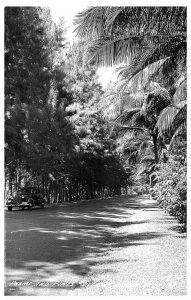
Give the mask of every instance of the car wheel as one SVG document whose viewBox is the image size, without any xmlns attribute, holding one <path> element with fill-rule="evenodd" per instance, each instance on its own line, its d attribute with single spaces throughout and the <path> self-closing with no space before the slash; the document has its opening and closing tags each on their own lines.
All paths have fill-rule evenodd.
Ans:
<svg viewBox="0 0 191 300">
<path fill-rule="evenodd" d="M 11 211 L 12 211 L 12 207 L 8 207 L 8 210 Z"/>
<path fill-rule="evenodd" d="M 31 210 L 32 208 L 32 203 L 30 203 L 28 207 L 28 210 Z"/>
<path fill-rule="evenodd" d="M 29 204 L 28 209 L 31 210 L 34 204 L 32 197 L 30 200 L 29 198 Z"/>
</svg>

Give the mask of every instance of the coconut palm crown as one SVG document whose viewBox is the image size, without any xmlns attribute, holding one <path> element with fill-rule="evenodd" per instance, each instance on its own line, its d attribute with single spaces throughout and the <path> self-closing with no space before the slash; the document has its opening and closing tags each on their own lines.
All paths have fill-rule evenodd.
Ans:
<svg viewBox="0 0 191 300">
<path fill-rule="evenodd" d="M 121 64 L 125 64 L 121 70 L 120 75 L 128 80 L 132 79 L 136 75 L 142 72 L 145 68 L 150 66 L 152 73 L 161 66 L 158 62 L 162 61 L 168 63 L 173 63 L 181 62 L 184 66 L 186 62 L 186 7 L 92 7 L 77 15 L 75 21 L 78 26 L 76 30 L 77 35 L 81 38 L 88 39 L 87 53 L 88 59 L 102 65 L 111 66 Z"/>
<path fill-rule="evenodd" d="M 166 131 L 171 131 L 171 136 L 175 137 L 179 132 L 180 128 L 185 127 L 186 117 L 186 95 L 185 91 L 186 81 L 186 58 L 187 36 L 187 11 L 186 7 L 92 7 L 76 16 L 75 24 L 77 24 L 76 32 L 79 37 L 87 40 L 87 45 L 86 58 L 91 62 L 106 66 L 117 66 L 117 70 L 120 78 L 116 84 L 115 99 L 115 107 L 117 107 L 118 115 L 115 121 L 115 126 L 120 131 L 130 131 L 136 134 L 145 130 L 152 136 L 154 146 L 155 162 L 157 163 L 159 159 L 157 145 L 159 137 L 163 135 Z M 159 82 L 158 87 L 148 91 L 148 87 L 153 80 Z M 138 99 L 133 95 L 140 90 L 144 94 Z"/>
</svg>

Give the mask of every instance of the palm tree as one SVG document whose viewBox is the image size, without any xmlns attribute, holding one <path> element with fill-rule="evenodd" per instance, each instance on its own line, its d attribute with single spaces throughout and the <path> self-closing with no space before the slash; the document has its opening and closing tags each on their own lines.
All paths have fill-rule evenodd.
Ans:
<svg viewBox="0 0 191 300">
<path fill-rule="evenodd" d="M 161 115 L 158 121 L 155 129 L 159 131 L 160 135 L 166 130 L 170 128 L 175 132 L 179 128 L 178 123 L 185 125 L 186 106 L 181 103 L 182 97 L 178 95 L 180 89 L 185 88 L 186 82 L 186 23 L 187 25 L 186 7 L 92 7 L 78 14 L 75 21 L 78 26 L 76 30 L 77 35 L 81 38 L 87 39 L 87 49 L 86 54 L 91 61 L 108 66 L 117 66 L 119 80 L 116 84 L 115 105 L 119 107 L 124 100 L 129 92 L 132 96 L 140 89 L 145 93 L 150 82 L 153 81 L 159 81 L 168 91 L 171 97 L 176 98 L 165 110 Z M 127 112 L 128 116 L 134 112 Z M 179 120 L 183 117 L 182 123 Z"/>
<path fill-rule="evenodd" d="M 145 149 L 147 145 L 153 145 L 154 159 L 155 163 L 158 164 L 161 149 L 165 147 L 162 137 L 163 136 L 159 136 L 158 122 L 161 111 L 162 111 L 171 104 L 172 101 L 169 92 L 156 83 L 151 83 L 148 88 L 147 91 L 137 95 L 129 94 L 124 95 L 124 100 L 122 97 L 121 101 L 118 101 L 118 105 L 114 105 L 114 111 L 112 115 L 113 123 L 113 131 L 119 135 L 129 135 L 131 141 L 133 137 L 137 137 L 136 138 L 141 150 Z M 126 144 L 130 142 L 128 138 L 126 140 Z M 105 111 L 108 117 L 108 110 Z M 145 142 L 142 144 L 143 140 Z"/>
<path fill-rule="evenodd" d="M 153 143 L 149 135 L 147 135 L 143 133 L 138 135 L 140 136 L 136 137 L 132 136 L 131 138 L 127 138 L 123 145 L 123 149 L 116 149 L 122 154 L 124 165 L 127 167 L 131 167 L 134 171 L 135 179 L 137 180 L 143 179 L 147 181 L 152 170 L 155 165 L 155 159 L 154 154 Z"/>
<path fill-rule="evenodd" d="M 100 64 L 108 66 L 122 64 L 126 64 L 120 68 L 120 74 L 127 82 L 137 75 L 141 76 L 142 79 L 149 76 L 154 73 L 163 66 L 165 72 L 169 72 L 168 67 L 174 64 L 174 68 L 181 64 L 186 66 L 186 7 L 92 7 L 80 13 L 76 17 L 75 22 L 78 26 L 76 30 L 77 35 L 81 38 L 88 39 L 87 54 L 90 61 L 94 61 Z"/>
<path fill-rule="evenodd" d="M 164 137 L 170 136 L 174 141 L 181 134 L 185 127 L 186 117 L 186 97 L 182 97 L 181 90 L 186 89 L 186 7 L 93 7 L 77 15 L 75 22 L 78 26 L 76 30 L 78 36 L 87 40 L 87 49 L 85 53 L 87 59 L 91 62 L 106 66 L 117 66 L 116 70 L 118 73 L 119 79 L 115 86 L 115 91 L 109 98 L 109 105 L 106 105 L 106 113 L 115 119 L 114 124 L 114 130 L 118 133 L 126 134 L 130 132 L 133 137 L 137 140 L 140 135 L 144 136 L 144 147 L 152 143 L 150 154 L 141 158 L 140 155 L 142 147 L 142 143 L 136 146 L 130 155 L 130 159 L 137 159 L 139 156 L 139 162 L 147 162 L 151 165 L 158 163 L 161 154 L 165 152 Z M 160 83 L 150 90 L 152 80 Z"/>
<path fill-rule="evenodd" d="M 186 138 L 186 133 L 187 111 L 187 101 L 186 82 L 185 80 L 180 82 L 173 97 L 171 102 L 161 113 L 159 117 L 155 127 L 158 131 L 160 136 L 164 135 L 167 133 L 170 138 L 170 148 L 176 140 L 180 137 L 184 137 L 185 140 Z"/>
</svg>

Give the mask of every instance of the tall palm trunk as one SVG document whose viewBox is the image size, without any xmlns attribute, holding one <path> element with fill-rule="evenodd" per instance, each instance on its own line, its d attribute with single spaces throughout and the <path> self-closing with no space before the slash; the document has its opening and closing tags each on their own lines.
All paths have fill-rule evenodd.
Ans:
<svg viewBox="0 0 191 300">
<path fill-rule="evenodd" d="M 158 138 L 158 133 L 153 133 L 152 136 L 154 149 L 155 163 L 158 164 L 159 159 L 158 146 L 157 142 Z"/>
</svg>

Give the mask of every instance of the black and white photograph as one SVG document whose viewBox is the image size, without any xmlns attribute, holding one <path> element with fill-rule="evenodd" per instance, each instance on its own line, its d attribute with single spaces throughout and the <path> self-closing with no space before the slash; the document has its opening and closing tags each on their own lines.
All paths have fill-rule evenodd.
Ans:
<svg viewBox="0 0 191 300">
<path fill-rule="evenodd" d="M 3 39 L 4 44 L 3 63 L 4 104 L 2 108 L 4 129 L 2 140 L 4 145 L 2 186 L 4 229 L 3 246 L 4 296 L 177 296 L 188 296 L 187 276 L 187 81 L 187 1 L 76 1 L 65 1 L 5 1 L 1 8 L 4 20 Z"/>
</svg>

